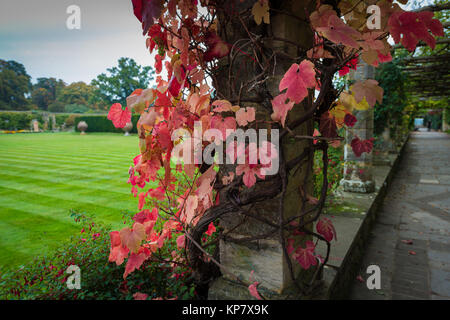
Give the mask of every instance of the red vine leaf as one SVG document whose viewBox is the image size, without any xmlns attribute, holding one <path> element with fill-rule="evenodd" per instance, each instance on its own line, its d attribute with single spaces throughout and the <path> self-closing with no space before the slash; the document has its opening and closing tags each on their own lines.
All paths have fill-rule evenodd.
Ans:
<svg viewBox="0 0 450 320">
<path fill-rule="evenodd" d="M 111 233 L 110 231 L 111 247 L 113 248 L 121 245 L 121 241 L 119 232 L 117 231 L 112 231 Z"/>
<path fill-rule="evenodd" d="M 337 238 L 336 231 L 330 219 L 326 218 L 321 218 L 323 219 L 320 219 L 316 226 L 316 229 L 318 233 L 322 235 L 325 239 L 326 240 L 330 242 L 334 237 L 337 241 Z"/>
<path fill-rule="evenodd" d="M 259 282 L 255 282 L 251 284 L 250 284 L 248 288 L 251 295 L 257 299 L 259 300 L 263 300 L 262 299 L 257 290 L 257 286 L 259 285 Z"/>
<path fill-rule="evenodd" d="M 272 101 L 272 107 L 274 111 L 271 116 L 272 120 L 281 122 L 282 126 L 284 127 L 288 111 L 290 111 L 294 106 L 294 101 L 289 101 L 286 92 L 275 97 Z"/>
<path fill-rule="evenodd" d="M 255 109 L 251 107 L 246 107 L 248 108 L 240 108 L 240 109 L 236 111 L 236 121 L 239 126 L 245 126 L 249 123 L 255 121 Z"/>
<path fill-rule="evenodd" d="M 346 113 L 346 115 L 344 117 L 344 121 L 345 125 L 349 127 L 353 127 L 357 121 L 357 119 L 354 115 L 350 113 Z"/>
<path fill-rule="evenodd" d="M 253 276 L 254 272 L 254 270 L 252 270 L 249 279 L 251 283 L 248 288 L 251 295 L 257 299 L 260 300 L 262 300 L 262 298 L 258 292 L 257 289 L 258 284 L 259 286 L 259 282 L 255 281 L 254 280 Z"/>
<path fill-rule="evenodd" d="M 143 262 L 147 259 L 147 255 L 143 252 L 139 252 L 141 253 L 131 253 L 130 257 L 128 259 L 123 276 L 123 279 L 126 279 L 127 275 L 134 271 L 135 270 L 139 269 Z"/>
<path fill-rule="evenodd" d="M 306 244 L 306 248 L 298 247 L 296 250 L 293 257 L 306 271 L 311 265 L 315 265 L 317 264 L 317 260 L 314 254 L 315 246 L 313 242 L 311 241 L 307 241 Z"/>
<path fill-rule="evenodd" d="M 117 246 L 110 249 L 110 253 L 109 260 L 110 262 L 114 262 L 118 265 L 121 265 L 126 257 L 128 256 L 129 250 L 128 248 L 125 248 L 121 246 Z"/>
<path fill-rule="evenodd" d="M 364 152 L 369 153 L 372 151 L 374 138 L 369 139 L 365 140 L 360 140 L 358 136 L 351 141 L 351 146 L 353 151 L 357 157 L 360 157 Z"/>
<path fill-rule="evenodd" d="M 138 20 L 142 22 L 143 34 L 145 35 L 150 28 L 154 23 L 155 20 L 161 16 L 162 10 L 163 0 L 132 0 L 133 7 L 134 13 Z"/>
<path fill-rule="evenodd" d="M 427 11 L 420 12 L 394 12 L 388 20 L 389 30 L 396 44 L 397 43 L 401 42 L 404 47 L 410 51 L 414 51 L 419 41 L 422 40 L 426 43 L 433 49 L 434 49 L 436 42 L 435 38 L 428 32 L 430 31 L 435 36 L 444 36 L 443 27 L 440 21 L 436 19 L 433 19 L 433 12 Z"/>
<path fill-rule="evenodd" d="M 227 56 L 230 51 L 231 47 L 231 45 L 225 42 L 214 32 L 208 32 L 208 33 L 205 38 L 205 41 L 208 48 L 206 52 L 204 54 L 204 60 L 205 62 L 209 62 L 217 58 L 218 59 Z"/>
<path fill-rule="evenodd" d="M 359 48 L 359 46 L 355 39 L 359 39 L 361 35 L 358 31 L 347 25 L 344 21 L 339 18 L 334 10 L 328 5 L 324 5 L 319 8 L 319 10 L 312 13 L 310 17 L 311 22 L 316 31 L 331 41 L 337 44 L 342 44 L 351 47 L 355 48 Z"/>
<path fill-rule="evenodd" d="M 320 119 L 319 132 L 325 137 L 329 138 L 333 138 L 337 136 L 337 127 L 335 118 L 330 112 L 326 112 L 324 113 L 323 113 Z"/>
<path fill-rule="evenodd" d="M 111 107 L 107 117 L 107 119 L 111 120 L 116 128 L 121 128 L 125 127 L 126 124 L 131 121 L 131 112 L 128 108 L 128 107 L 123 108 L 121 104 L 119 103 L 114 103 Z"/>
<path fill-rule="evenodd" d="M 303 60 L 300 64 L 292 64 L 292 65 L 285 74 L 279 85 L 280 92 L 287 89 L 286 93 L 287 97 L 295 103 L 300 103 L 308 94 L 308 88 L 312 88 L 316 86 L 315 72 L 313 63 L 307 60 Z"/>
</svg>

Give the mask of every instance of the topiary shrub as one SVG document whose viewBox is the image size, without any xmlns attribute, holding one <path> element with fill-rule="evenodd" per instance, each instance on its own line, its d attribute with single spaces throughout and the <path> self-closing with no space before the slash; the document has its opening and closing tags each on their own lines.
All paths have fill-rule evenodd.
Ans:
<svg viewBox="0 0 450 320">
<path fill-rule="evenodd" d="M 80 121 L 84 121 L 88 124 L 88 128 L 85 132 L 106 132 L 123 133 L 122 129 L 115 128 L 111 121 L 107 119 L 107 115 L 85 115 L 78 117 L 75 121 L 75 128 Z M 132 116 L 133 128 L 129 133 L 137 133 L 137 122 L 140 116 L 137 115 Z"/>
</svg>

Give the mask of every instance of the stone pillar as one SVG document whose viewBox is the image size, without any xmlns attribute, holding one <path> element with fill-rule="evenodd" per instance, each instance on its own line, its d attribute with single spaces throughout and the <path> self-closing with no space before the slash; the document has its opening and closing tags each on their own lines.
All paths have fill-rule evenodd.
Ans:
<svg viewBox="0 0 450 320">
<path fill-rule="evenodd" d="M 389 155 L 397 152 L 395 142 L 391 137 L 390 130 L 389 126 L 387 126 L 381 135 L 383 141 L 376 146 L 378 147 L 373 149 L 373 165 L 386 165 L 390 166 L 393 164 L 393 160 Z"/>
<path fill-rule="evenodd" d="M 235 212 L 222 216 L 220 220 L 221 226 L 231 239 L 224 238 L 220 243 L 220 263 L 233 274 L 248 283 L 250 278 L 259 282 L 258 291 L 270 299 L 295 299 L 301 296 L 293 282 L 283 250 L 278 231 L 270 232 L 274 229 L 256 218 L 264 218 L 275 224 L 279 223 L 280 202 L 282 203 L 284 220 L 301 212 L 302 203 L 299 188 L 307 180 L 306 192 L 312 195 L 313 189 L 312 175 L 307 173 L 311 171 L 312 159 L 308 159 L 299 169 L 289 175 L 285 196 L 281 200 L 281 189 L 275 198 L 264 200 L 243 208 L 247 212 L 247 216 Z M 275 36 L 302 44 L 307 48 L 311 47 L 314 39 L 310 26 L 285 14 L 270 14 L 270 28 Z M 247 287 L 237 282 L 224 271 L 222 276 L 209 285 L 208 299 L 253 299 Z M 233 66 L 234 72 L 238 76 L 233 84 L 238 92 L 240 85 L 254 78 L 260 71 L 255 63 L 245 55 L 238 55 Z M 307 18 L 306 13 L 314 11 L 316 1 L 304 0 L 284 0 L 276 2 L 278 9 L 293 13 L 302 18 Z M 274 97 L 279 94 L 278 85 L 285 73 L 292 64 L 292 60 L 284 59 L 281 54 L 277 59 L 276 69 L 265 85 Z M 310 145 L 311 141 L 293 140 L 283 141 L 283 156 L 288 161 L 299 155 Z M 283 41 L 265 42 L 266 46 L 294 56 L 298 55 L 298 48 Z M 240 107 L 256 107 L 257 119 L 270 119 L 271 109 L 261 103 L 243 102 Z M 227 39 L 231 43 L 248 37 L 238 20 L 234 29 L 228 30 Z M 297 262 L 292 262 L 296 281 L 307 281 L 314 269 L 302 270 Z M 298 135 L 313 135 L 313 122 L 307 122 L 293 131 Z M 289 114 L 290 119 L 299 118 L 305 111 L 306 105 L 298 104 Z M 222 76 L 217 78 L 224 83 L 214 84 L 221 91 L 226 93 L 229 88 L 228 77 Z M 255 0 L 247 0 L 242 3 L 238 2 L 237 8 L 232 9 L 240 12 L 253 6 Z M 255 90 L 251 91 L 245 89 L 242 93 L 242 101 L 256 100 Z M 277 188 L 267 180 L 257 184 L 254 188 L 269 189 Z M 218 74 L 229 74 L 227 60 L 218 68 Z M 250 31 L 260 35 L 263 26 L 259 27 L 253 23 L 248 24 Z M 239 241 L 232 240 L 246 239 L 270 233 L 263 239 Z M 305 241 L 308 237 L 300 236 L 299 242 Z M 246 47 L 242 50 L 251 50 Z"/>
<path fill-rule="evenodd" d="M 442 131 L 445 132 L 450 129 L 450 127 L 448 123 L 449 120 L 450 122 L 449 116 L 450 118 L 449 112 L 447 108 L 444 108 L 442 114 Z"/>
<path fill-rule="evenodd" d="M 55 114 L 53 114 L 51 115 L 52 127 L 52 131 L 58 131 L 57 129 L 56 118 Z"/>
<path fill-rule="evenodd" d="M 369 108 L 368 110 L 354 110 L 353 113 L 358 120 L 352 130 L 347 130 L 346 135 L 346 142 L 344 154 L 345 165 L 344 166 L 344 177 L 341 181 L 344 191 L 360 193 L 370 193 L 375 191 L 375 182 L 373 178 L 373 170 L 372 166 L 373 152 L 369 153 L 364 153 L 358 158 L 351 149 L 351 141 L 357 136 L 362 140 L 370 139 L 373 138 L 374 128 L 374 117 L 373 108 Z M 357 71 L 352 71 L 349 77 L 353 80 L 359 80 L 374 79 L 375 75 L 374 67 L 368 65 L 364 62 L 360 61 L 357 68 Z"/>
<path fill-rule="evenodd" d="M 35 119 L 33 119 L 32 122 L 32 128 L 33 132 L 39 132 L 39 124 L 37 120 Z"/>
</svg>

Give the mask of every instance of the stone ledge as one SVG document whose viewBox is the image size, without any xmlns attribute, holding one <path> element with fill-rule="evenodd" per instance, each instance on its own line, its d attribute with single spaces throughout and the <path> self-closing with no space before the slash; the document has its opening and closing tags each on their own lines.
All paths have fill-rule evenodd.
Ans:
<svg viewBox="0 0 450 320">
<path fill-rule="evenodd" d="M 370 236 L 370 232 L 377 216 L 377 212 L 383 202 L 390 184 L 403 154 L 409 135 L 403 143 L 398 154 L 389 154 L 389 160 L 382 165 L 374 165 L 374 176 L 376 183 L 376 189 L 374 193 L 366 194 L 351 193 L 340 191 L 338 196 L 334 200 L 338 202 L 338 206 L 335 205 L 327 208 L 325 216 L 333 222 L 338 237 L 337 241 L 332 243 L 328 264 L 324 267 L 323 278 L 325 286 L 321 299 L 344 299 L 348 297 L 350 287 L 357 275 L 367 242 Z M 317 252 L 324 256 L 326 252 L 326 246 L 322 244 L 318 245 Z M 392 163 L 391 167 L 385 163 Z"/>
</svg>

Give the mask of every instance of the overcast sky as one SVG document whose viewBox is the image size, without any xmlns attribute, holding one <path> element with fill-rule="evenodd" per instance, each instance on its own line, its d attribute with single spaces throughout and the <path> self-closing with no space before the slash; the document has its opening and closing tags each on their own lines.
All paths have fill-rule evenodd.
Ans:
<svg viewBox="0 0 450 320">
<path fill-rule="evenodd" d="M 140 22 L 134 17 L 131 0 L 0 0 L 0 59 L 9 60 L 15 60 L 23 64 L 35 83 L 37 77 L 51 77 L 60 78 L 69 83 L 77 81 L 83 81 L 88 83 L 100 73 L 105 72 L 107 68 L 117 64 L 118 57 L 132 57 L 141 65 L 153 65 L 153 60 L 145 46 L 145 38 L 142 34 Z M 69 30 L 66 26 L 66 21 L 69 16 L 66 12 L 69 5 L 78 5 L 81 10 L 81 30 Z"/>
<path fill-rule="evenodd" d="M 89 82 L 99 74 L 116 64 L 119 57 L 130 57 L 136 60 L 140 65 L 153 65 L 154 61 L 145 47 L 145 38 L 142 34 L 140 22 L 134 17 L 131 0 L 0 0 L 0 59 L 15 60 L 23 64 L 35 83 L 37 77 L 53 77 L 62 79 L 68 83 L 79 81 Z M 78 5 L 81 10 L 81 30 L 69 30 L 66 26 L 66 21 L 70 15 L 65 12 L 70 5 Z M 420 1 L 423 5 L 431 0 Z"/>
</svg>

